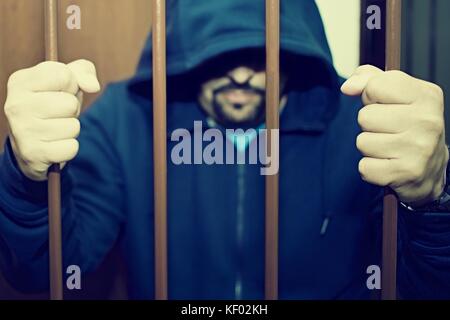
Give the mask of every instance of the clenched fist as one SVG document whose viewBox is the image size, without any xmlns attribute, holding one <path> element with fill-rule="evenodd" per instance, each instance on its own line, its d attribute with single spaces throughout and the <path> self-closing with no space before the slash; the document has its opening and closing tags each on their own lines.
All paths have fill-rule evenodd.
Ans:
<svg viewBox="0 0 450 320">
<path fill-rule="evenodd" d="M 80 131 L 80 124 L 78 119 L 82 102 L 82 90 L 89 93 L 100 91 L 100 85 L 97 79 L 95 67 L 91 62 L 84 60 L 79 60 L 67 65 L 55 62 L 44 62 L 28 69 L 19 70 L 10 76 L 7 88 L 7 98 L 4 109 L 9 124 L 11 145 L 18 164 L 22 172 L 29 178 L 36 181 L 43 181 L 47 179 L 47 171 L 52 163 L 64 163 L 72 159 L 76 156 L 79 147 L 76 139 Z"/>
<path fill-rule="evenodd" d="M 414 78 L 400 71 L 393 71 L 385 72 L 372 66 L 361 66 L 355 73 L 342 87 L 342 93 L 349 95 L 362 95 L 364 107 L 359 111 L 358 120 L 363 132 L 357 137 L 356 145 L 363 157 L 359 164 L 359 170 L 362 177 L 365 181 L 381 186 L 389 186 L 395 191 L 400 200 L 413 206 L 418 206 L 437 199 L 442 193 L 444 186 L 445 172 L 449 156 L 445 141 L 444 110 L 444 97 L 443 92 L 437 85 Z"/>
</svg>

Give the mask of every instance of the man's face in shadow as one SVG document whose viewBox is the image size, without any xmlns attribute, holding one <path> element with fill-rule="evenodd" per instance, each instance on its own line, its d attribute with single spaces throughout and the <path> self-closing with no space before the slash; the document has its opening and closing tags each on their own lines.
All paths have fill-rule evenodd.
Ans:
<svg viewBox="0 0 450 320">
<path fill-rule="evenodd" d="M 260 50 L 252 49 L 227 54 L 214 59 L 202 67 L 202 79 L 199 97 L 200 103 L 205 112 L 217 122 L 227 128 L 245 128 L 254 127 L 260 124 L 265 119 L 265 88 L 266 84 L 265 63 L 265 56 L 264 52 Z"/>
</svg>

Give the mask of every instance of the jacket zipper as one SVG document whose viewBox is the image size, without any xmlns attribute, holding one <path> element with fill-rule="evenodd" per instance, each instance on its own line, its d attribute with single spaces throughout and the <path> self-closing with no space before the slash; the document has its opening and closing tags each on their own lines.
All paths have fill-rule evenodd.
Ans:
<svg viewBox="0 0 450 320">
<path fill-rule="evenodd" d="M 236 228 L 236 237 L 238 256 L 238 265 L 234 289 L 235 293 L 235 300 L 242 300 L 242 278 L 243 256 L 243 243 L 244 221 L 244 211 L 245 189 L 245 164 L 237 164 L 237 208 L 236 217 L 237 221 Z"/>
</svg>

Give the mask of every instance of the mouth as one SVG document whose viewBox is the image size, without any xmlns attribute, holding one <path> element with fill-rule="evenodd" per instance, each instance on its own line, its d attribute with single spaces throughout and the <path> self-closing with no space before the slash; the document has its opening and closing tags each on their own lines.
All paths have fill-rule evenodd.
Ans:
<svg viewBox="0 0 450 320">
<path fill-rule="evenodd" d="M 247 90 L 236 89 L 232 89 L 227 91 L 223 93 L 223 96 L 226 102 L 235 105 L 242 105 L 240 106 L 246 105 L 256 100 L 259 96 L 257 93 Z"/>
</svg>

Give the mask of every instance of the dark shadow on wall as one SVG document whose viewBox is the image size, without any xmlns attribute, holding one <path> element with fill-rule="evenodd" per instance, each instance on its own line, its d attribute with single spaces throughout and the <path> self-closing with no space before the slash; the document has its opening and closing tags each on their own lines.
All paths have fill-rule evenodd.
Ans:
<svg viewBox="0 0 450 320">
<path fill-rule="evenodd" d="M 414 76 L 437 84 L 441 86 L 446 94 L 446 106 L 449 107 L 450 82 L 450 1 L 446 0 L 405 0 L 403 13 L 404 17 L 403 28 L 403 64 L 404 70 Z M 446 109 L 446 127 L 450 128 L 450 113 Z M 450 142 L 450 130 L 447 130 L 447 142 Z"/>
<path fill-rule="evenodd" d="M 435 83 L 441 86 L 446 94 L 446 106 L 449 106 L 450 82 L 450 1 L 446 0 L 403 0 L 402 47 L 402 70 L 415 77 Z M 367 9 L 370 5 L 378 5 L 382 10 L 382 25 L 385 26 L 385 14 L 386 0 L 361 0 L 362 31 L 361 36 L 361 64 L 373 64 L 381 68 L 384 68 L 385 50 L 385 29 L 377 30 L 370 30 L 365 27 L 365 23 L 368 16 Z M 450 128 L 450 114 L 446 109 L 446 127 Z M 450 130 L 446 131 L 448 143 L 450 140 Z"/>
</svg>

